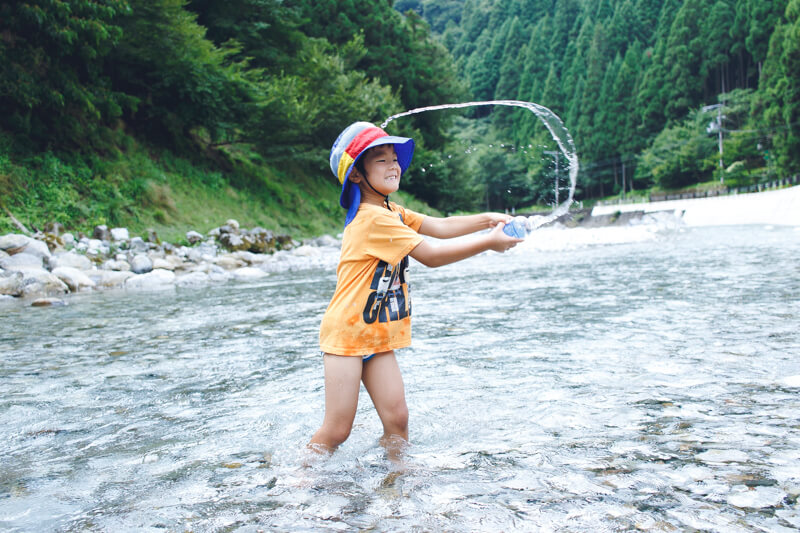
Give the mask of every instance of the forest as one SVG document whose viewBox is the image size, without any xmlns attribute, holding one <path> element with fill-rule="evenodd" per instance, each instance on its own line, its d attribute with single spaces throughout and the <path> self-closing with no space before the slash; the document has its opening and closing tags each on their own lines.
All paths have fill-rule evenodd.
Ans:
<svg viewBox="0 0 800 533">
<path fill-rule="evenodd" d="M 37 229 L 51 221 L 79 229 L 101 224 L 165 228 L 218 223 L 226 210 L 252 222 L 309 235 L 340 224 L 335 179 L 327 168 L 327 153 L 339 130 L 354 120 L 381 122 L 392 114 L 423 106 L 479 100 L 513 99 L 540 103 L 559 115 L 575 140 L 581 167 L 575 199 L 584 201 L 645 191 L 755 183 L 800 171 L 800 0 L 715 0 L 400 0 L 393 2 L 356 2 L 352 0 L 30 0 L 0 3 L 0 230 L 11 229 L 11 216 Z M 546 207 L 554 201 L 553 178 L 559 179 L 548 133 L 529 111 L 482 106 L 466 110 L 422 113 L 390 123 L 390 133 L 413 136 L 418 143 L 413 165 L 401 188 L 440 212 Z"/>
</svg>

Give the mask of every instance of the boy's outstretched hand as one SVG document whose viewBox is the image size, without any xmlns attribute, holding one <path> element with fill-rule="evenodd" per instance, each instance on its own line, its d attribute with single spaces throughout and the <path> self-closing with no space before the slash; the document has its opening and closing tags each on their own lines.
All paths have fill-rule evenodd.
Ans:
<svg viewBox="0 0 800 533">
<path fill-rule="evenodd" d="M 488 249 L 501 253 L 509 250 L 525 239 L 513 237 L 507 234 L 502 230 L 507 222 L 501 220 L 494 223 L 494 227 L 488 236 L 491 243 Z"/>
</svg>

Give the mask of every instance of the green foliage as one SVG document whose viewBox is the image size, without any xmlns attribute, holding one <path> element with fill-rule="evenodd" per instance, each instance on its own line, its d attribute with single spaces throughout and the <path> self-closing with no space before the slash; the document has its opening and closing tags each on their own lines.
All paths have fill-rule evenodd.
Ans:
<svg viewBox="0 0 800 533">
<path fill-rule="evenodd" d="M 714 168 L 714 156 L 715 139 L 704 131 L 709 117 L 709 113 L 697 112 L 694 117 L 667 128 L 657 135 L 650 147 L 643 151 L 639 157 L 639 164 L 636 172 L 639 179 L 649 180 L 662 189 L 675 189 L 687 186 L 704 180 Z"/>
<path fill-rule="evenodd" d="M 797 105 L 797 59 L 796 0 L 774 2 L 719 0 L 601 0 L 556 2 L 464 0 L 459 27 L 445 27 L 443 37 L 476 98 L 507 98 L 516 83 L 517 98 L 547 105 L 563 118 L 575 139 L 581 161 L 580 194 L 599 197 L 622 188 L 623 173 L 626 187 L 649 187 L 655 180 L 676 183 L 709 178 L 717 147 L 706 133 L 691 126 L 698 108 L 719 101 L 731 106 L 722 96 L 740 90 L 755 90 L 746 100 L 754 102 L 751 112 L 724 121 L 724 147 L 729 163 L 740 160 L 748 173 L 770 171 L 766 162 L 783 172 L 796 172 L 800 158 Z M 536 121 L 531 115 L 500 108 L 490 111 L 496 138 L 513 138 L 519 143 L 545 141 L 535 133 Z M 499 48 L 499 41 L 516 42 L 516 34 L 529 36 L 521 51 L 512 55 Z M 681 146 L 674 156 L 661 159 L 660 150 L 670 145 Z M 427 3 L 419 0 L 414 7 L 426 17 Z M 644 161 L 647 167 L 637 171 L 635 167 Z M 768 162 L 761 153 L 771 150 Z"/>
<path fill-rule="evenodd" d="M 115 91 L 104 74 L 104 58 L 122 37 L 122 30 L 116 19 L 131 10 L 126 0 L 31 0 L 26 2 L 5 2 L 0 5 L 0 114 L 3 127 L 27 138 L 31 145 L 40 147 L 55 144 L 78 146 L 100 127 L 110 124 L 135 103 L 136 99 Z"/>
</svg>

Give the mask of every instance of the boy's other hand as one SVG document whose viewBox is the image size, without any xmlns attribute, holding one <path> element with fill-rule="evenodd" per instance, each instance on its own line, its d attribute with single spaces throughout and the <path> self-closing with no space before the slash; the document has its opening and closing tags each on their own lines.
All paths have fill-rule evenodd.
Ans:
<svg viewBox="0 0 800 533">
<path fill-rule="evenodd" d="M 515 238 L 502 231 L 506 223 L 510 221 L 512 217 L 509 217 L 508 221 L 499 220 L 494 223 L 494 229 L 489 233 L 490 243 L 490 249 L 497 252 L 502 253 L 516 246 L 518 243 L 523 242 L 524 239 Z"/>
<path fill-rule="evenodd" d="M 507 214 L 491 212 L 485 213 L 488 218 L 488 227 L 492 228 L 496 227 L 499 223 L 508 224 L 513 218 L 513 216 Z"/>
</svg>

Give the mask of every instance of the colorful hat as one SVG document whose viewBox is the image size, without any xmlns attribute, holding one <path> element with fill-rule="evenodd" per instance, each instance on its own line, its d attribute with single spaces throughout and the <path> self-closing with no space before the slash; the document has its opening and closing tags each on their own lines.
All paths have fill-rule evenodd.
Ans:
<svg viewBox="0 0 800 533">
<path fill-rule="evenodd" d="M 368 122 L 355 122 L 349 126 L 342 132 L 334 143 L 330 155 L 330 166 L 333 173 L 339 180 L 342 185 L 342 191 L 340 197 L 340 205 L 347 210 L 345 226 L 349 224 L 355 216 L 359 206 L 361 198 L 359 187 L 348 180 L 355 163 L 366 150 L 375 146 L 386 144 L 394 144 L 399 164 L 401 168 L 401 174 L 406 171 L 412 160 L 414 148 L 414 141 L 409 138 L 388 135 L 385 131 Z"/>
</svg>

